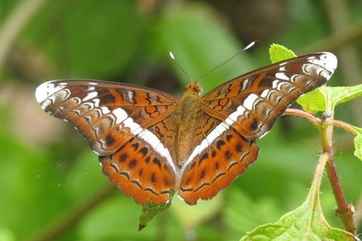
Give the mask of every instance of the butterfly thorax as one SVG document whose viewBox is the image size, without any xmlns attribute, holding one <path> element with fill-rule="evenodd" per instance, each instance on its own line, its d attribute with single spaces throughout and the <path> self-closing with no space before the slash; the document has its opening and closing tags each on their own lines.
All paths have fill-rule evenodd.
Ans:
<svg viewBox="0 0 362 241">
<path fill-rule="evenodd" d="M 199 86 L 196 82 L 192 82 L 187 85 L 185 91 L 177 105 L 174 115 L 176 125 L 175 148 L 175 160 L 177 165 L 180 167 L 191 153 L 194 148 L 194 141 L 196 130 L 197 123 L 199 119 L 201 108 L 201 101 L 200 92 L 201 90 Z"/>
</svg>

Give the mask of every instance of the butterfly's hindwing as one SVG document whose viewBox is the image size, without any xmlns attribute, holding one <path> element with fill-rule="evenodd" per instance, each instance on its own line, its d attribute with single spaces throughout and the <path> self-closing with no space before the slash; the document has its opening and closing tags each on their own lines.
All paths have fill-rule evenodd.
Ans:
<svg viewBox="0 0 362 241">
<path fill-rule="evenodd" d="M 253 143 L 243 138 L 242 136 L 232 129 L 225 131 L 213 140 L 209 145 L 198 152 L 195 158 L 185 165 L 182 174 L 179 193 L 182 198 L 189 204 L 196 204 L 198 199 L 209 199 L 216 195 L 219 191 L 228 185 L 249 166 L 252 162 L 256 160 L 258 153 L 258 147 Z"/>
<path fill-rule="evenodd" d="M 175 171 L 175 166 L 168 164 L 170 163 L 169 156 L 164 156 L 154 151 L 152 146 L 148 143 L 138 138 L 133 138 L 130 142 L 126 143 L 122 148 L 112 155 L 100 158 L 104 172 L 114 184 L 122 190 L 126 194 L 131 196 L 139 203 L 151 203 L 158 204 L 167 203 L 170 199 L 174 191 L 176 179 Z"/>
</svg>

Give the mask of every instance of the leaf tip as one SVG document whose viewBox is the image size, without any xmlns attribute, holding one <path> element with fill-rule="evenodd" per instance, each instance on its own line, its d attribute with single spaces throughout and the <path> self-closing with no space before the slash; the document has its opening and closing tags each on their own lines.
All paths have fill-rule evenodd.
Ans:
<svg viewBox="0 0 362 241">
<path fill-rule="evenodd" d="M 272 43 L 269 49 L 269 55 L 272 63 L 274 63 L 282 61 L 288 59 L 293 58 L 297 56 L 292 50 L 280 44 L 274 43 Z"/>
</svg>

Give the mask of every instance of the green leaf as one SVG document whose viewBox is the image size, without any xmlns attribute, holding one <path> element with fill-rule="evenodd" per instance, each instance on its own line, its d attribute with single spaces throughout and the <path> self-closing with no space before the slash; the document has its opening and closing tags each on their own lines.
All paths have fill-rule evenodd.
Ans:
<svg viewBox="0 0 362 241">
<path fill-rule="evenodd" d="M 312 112 L 317 112 L 326 110 L 327 103 L 333 109 L 338 105 L 349 101 L 362 95 L 362 85 L 355 85 L 357 86 L 343 87 L 333 87 L 325 86 L 312 91 L 303 95 L 297 99 L 297 103 L 301 105 L 304 110 Z"/>
<path fill-rule="evenodd" d="M 340 229 L 332 227 L 328 224 L 324 217 L 320 202 L 320 185 L 325 164 L 328 160 L 326 156 L 322 156 L 319 164 L 316 169 L 316 173 L 313 182 L 306 200 L 300 207 L 286 214 L 277 221 L 278 222 L 262 225 L 245 235 L 240 241 L 292 241 L 296 240 L 315 241 L 354 241 L 357 239 L 352 234 Z"/>
<path fill-rule="evenodd" d="M 279 62 L 285 60 L 296 57 L 297 55 L 291 50 L 282 45 L 273 43 L 269 49 L 269 53 L 272 64 L 273 63 Z"/>
<path fill-rule="evenodd" d="M 325 111 L 326 107 L 326 99 L 324 91 L 324 89 L 329 87 L 323 87 L 323 86 L 319 88 L 305 94 L 299 97 L 296 101 L 298 104 L 302 106 L 303 110 L 310 112 L 320 112 Z"/>
<path fill-rule="evenodd" d="M 0 227 L 0 241 L 14 241 L 15 239 L 13 234 L 10 230 L 6 229 Z"/>
<path fill-rule="evenodd" d="M 219 19 L 216 18 L 216 14 L 205 4 L 190 4 L 184 5 L 173 5 L 166 10 L 157 28 L 157 41 L 155 41 L 160 52 L 159 55 L 167 57 L 167 52 L 172 51 L 176 58 L 177 63 L 182 66 L 185 71 L 189 75 L 185 75 L 176 64 L 172 65 L 178 73 L 179 77 L 184 83 L 188 83 L 190 79 L 198 81 L 206 91 L 214 88 L 221 83 L 251 69 L 251 65 L 247 55 L 241 54 L 234 58 L 229 63 L 225 64 L 213 71 L 211 69 L 237 53 L 241 51 L 242 47 L 230 32 L 226 30 L 224 25 L 221 25 Z"/>
<path fill-rule="evenodd" d="M 362 96 L 362 84 L 360 85 L 358 85 L 346 87 L 327 87 L 327 92 L 328 90 L 329 97 L 334 107 L 340 104 L 350 101 L 355 98 Z"/>
<path fill-rule="evenodd" d="M 171 202 L 168 203 L 159 205 L 151 204 L 147 204 L 143 206 L 142 213 L 139 219 L 139 230 L 141 230 L 146 227 L 146 226 L 155 216 L 159 214 L 163 211 L 169 208 L 171 204 Z"/>
<path fill-rule="evenodd" d="M 341 229 L 330 227 L 324 218 L 320 206 L 317 206 L 314 211 L 308 202 L 305 202 L 298 208 L 283 216 L 280 220 L 275 223 L 261 225 L 254 230 L 248 233 L 240 241 L 288 241 L 303 240 L 314 241 L 322 241 L 326 240 L 331 241 L 356 241 L 355 237 L 351 234 Z"/>
<path fill-rule="evenodd" d="M 362 133 L 357 135 L 354 138 L 354 155 L 361 160 L 362 160 Z"/>
</svg>

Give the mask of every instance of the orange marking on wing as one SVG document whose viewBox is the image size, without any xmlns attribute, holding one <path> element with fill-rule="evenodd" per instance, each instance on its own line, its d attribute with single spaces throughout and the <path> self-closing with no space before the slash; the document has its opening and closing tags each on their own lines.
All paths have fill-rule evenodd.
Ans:
<svg viewBox="0 0 362 241">
<path fill-rule="evenodd" d="M 168 202 L 175 185 L 175 176 L 170 167 L 166 164 L 166 160 L 155 152 L 152 147 L 141 140 L 135 138 L 110 157 L 100 157 L 104 173 L 108 176 L 111 181 L 126 194 L 134 198 L 138 203 L 143 204 L 147 203 L 162 204 Z"/>
<path fill-rule="evenodd" d="M 253 143 L 249 142 L 244 139 L 235 131 L 231 129 L 215 140 L 214 143 L 197 157 L 184 172 L 181 181 L 179 193 L 182 198 L 189 204 L 193 205 L 200 199 L 209 199 L 215 196 L 219 191 L 227 186 L 251 164 L 257 158 L 258 150 L 257 146 Z"/>
</svg>

